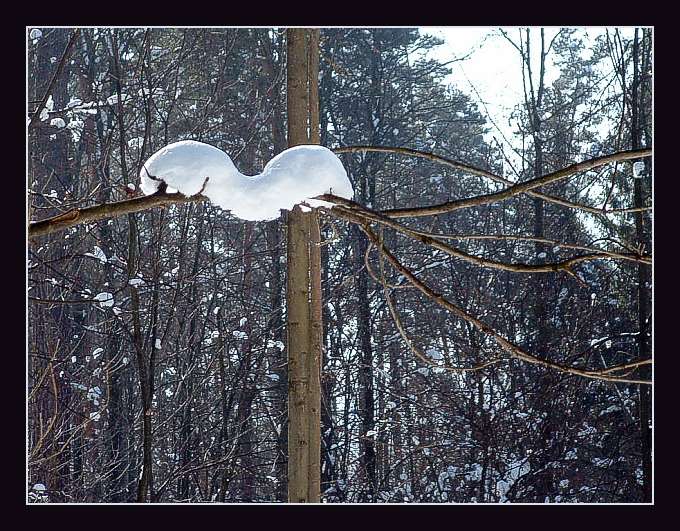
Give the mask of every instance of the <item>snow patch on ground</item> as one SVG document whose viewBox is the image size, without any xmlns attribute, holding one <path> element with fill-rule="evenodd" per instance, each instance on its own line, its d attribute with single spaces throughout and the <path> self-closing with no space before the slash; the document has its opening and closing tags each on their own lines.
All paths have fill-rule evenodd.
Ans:
<svg viewBox="0 0 680 531">
<path fill-rule="evenodd" d="M 188 197 L 202 192 L 214 204 L 244 220 L 270 220 L 278 218 L 282 209 L 289 210 L 303 201 L 313 207 L 333 205 L 310 198 L 327 193 L 351 199 L 354 193 L 346 172 L 339 158 L 327 148 L 315 145 L 302 145 L 285 150 L 267 163 L 262 173 L 254 176 L 247 176 L 240 173 L 228 155 L 216 147 L 196 141 L 180 141 L 164 147 L 149 158 L 141 170 L 141 189 L 146 196 L 158 191 L 160 180 Z"/>
</svg>

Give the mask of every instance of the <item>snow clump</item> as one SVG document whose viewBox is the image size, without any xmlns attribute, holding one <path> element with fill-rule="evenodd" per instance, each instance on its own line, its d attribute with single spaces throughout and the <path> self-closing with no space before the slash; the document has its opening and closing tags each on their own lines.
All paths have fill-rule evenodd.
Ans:
<svg viewBox="0 0 680 531">
<path fill-rule="evenodd" d="M 327 148 L 316 145 L 301 145 L 286 150 L 276 156 L 266 164 L 261 174 L 250 176 L 242 175 L 227 154 L 214 146 L 195 141 L 180 141 L 164 147 L 150 157 L 141 169 L 141 189 L 146 196 L 157 192 L 161 182 L 187 196 L 202 194 L 214 204 L 244 220 L 270 220 L 278 218 L 282 209 L 291 210 L 295 205 L 303 202 L 313 207 L 333 205 L 311 198 L 327 193 L 350 199 L 354 193 L 346 172 L 339 158 Z"/>
</svg>

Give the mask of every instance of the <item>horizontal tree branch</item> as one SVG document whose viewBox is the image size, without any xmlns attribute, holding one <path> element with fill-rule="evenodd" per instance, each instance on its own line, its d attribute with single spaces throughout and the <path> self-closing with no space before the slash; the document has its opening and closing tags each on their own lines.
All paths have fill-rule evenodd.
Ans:
<svg viewBox="0 0 680 531">
<path fill-rule="evenodd" d="M 102 204 L 90 207 L 72 209 L 62 214 L 43 220 L 31 223 L 28 228 L 28 235 L 30 239 L 64 230 L 71 227 L 142 211 L 157 207 L 162 207 L 170 205 L 197 202 L 208 200 L 205 196 L 198 195 L 189 197 L 179 193 L 158 192 L 152 195 L 143 196 L 128 200 Z"/>
<path fill-rule="evenodd" d="M 207 200 L 206 196 L 196 195 L 188 197 L 180 193 L 170 194 L 162 190 L 153 195 L 83 208 L 76 208 L 47 219 L 30 223 L 28 229 L 29 239 L 63 230 L 75 226 L 162 206 Z M 577 172 L 584 171 L 618 160 L 626 160 L 651 156 L 652 149 L 642 149 L 615 153 L 610 155 L 578 163 L 544 176 L 514 185 L 502 191 L 427 207 L 421 207 L 385 210 L 379 213 L 389 218 L 424 216 L 448 212 L 462 208 L 481 205 L 503 200 L 530 191 L 534 188 L 557 181 Z M 316 198 L 336 204 L 343 204 L 350 206 L 358 204 L 331 194 L 325 194 Z M 460 163 L 450 162 L 477 174 L 502 179 L 488 172 Z M 370 148 L 374 149 L 386 149 L 411 152 L 406 148 Z M 338 148 L 335 152 L 343 152 L 339 150 L 350 148 Z M 371 147 L 361 147 L 366 150 Z M 441 157 L 430 155 L 435 158 Z"/>
<path fill-rule="evenodd" d="M 537 242 L 565 249 L 569 249 L 585 251 L 596 254 L 600 254 L 615 258 L 648 264 L 652 264 L 652 257 L 646 254 L 625 254 L 608 250 L 583 245 L 571 244 L 546 238 L 527 236 L 523 235 L 495 234 L 486 235 L 476 234 L 467 235 L 463 234 L 431 234 L 439 239 L 444 240 L 448 239 L 464 241 L 469 240 L 512 240 L 526 242 Z"/>
<path fill-rule="evenodd" d="M 628 160 L 652 156 L 652 148 L 623 151 L 574 164 L 543 176 L 520 183 L 514 183 L 491 172 L 457 161 L 426 152 L 413 149 L 382 146 L 349 146 L 334 149 L 334 153 L 361 152 L 379 152 L 404 154 L 428 159 L 468 173 L 485 177 L 510 186 L 504 190 L 497 192 L 425 207 L 417 207 L 385 210 L 382 213 L 389 217 L 415 217 L 446 213 L 459 209 L 496 202 L 524 193 L 567 207 L 583 210 L 597 214 L 634 212 L 648 209 L 645 207 L 632 209 L 606 210 L 589 207 L 537 192 L 532 189 L 556 182 L 578 172 L 587 171 L 614 161 Z"/>
<path fill-rule="evenodd" d="M 507 263 L 487 259 L 467 253 L 439 240 L 436 235 L 410 228 L 384 216 L 381 212 L 371 210 L 353 201 L 342 198 L 335 199 L 343 205 L 330 209 L 324 209 L 329 214 L 360 225 L 370 220 L 392 228 L 405 235 L 424 244 L 437 249 L 449 255 L 483 267 L 520 273 L 549 273 L 561 271 L 573 275 L 572 267 L 580 263 L 594 260 L 609 259 L 624 259 L 642 263 L 651 264 L 651 258 L 634 255 L 629 255 L 605 253 L 592 253 L 576 256 L 557 262 L 538 264 Z"/>
</svg>

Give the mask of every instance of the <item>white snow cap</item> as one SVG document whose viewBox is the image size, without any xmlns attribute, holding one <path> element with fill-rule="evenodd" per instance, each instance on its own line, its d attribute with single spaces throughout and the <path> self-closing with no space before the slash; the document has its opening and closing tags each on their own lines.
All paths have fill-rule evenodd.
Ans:
<svg viewBox="0 0 680 531">
<path fill-rule="evenodd" d="M 339 158 L 327 148 L 316 145 L 302 145 L 285 150 L 267 163 L 262 173 L 254 176 L 247 176 L 240 173 L 228 155 L 216 147 L 196 141 L 181 141 L 166 146 L 151 156 L 144 165 L 140 173 L 141 181 L 140 188 L 146 196 L 157 192 L 161 181 L 187 196 L 198 194 L 206 183 L 202 194 L 209 198 L 212 203 L 244 220 L 271 220 L 279 217 L 281 209 L 291 210 L 298 203 L 305 202 L 314 207 L 332 205 L 326 202 L 310 199 L 328 192 L 351 200 L 355 193 Z"/>
<path fill-rule="evenodd" d="M 103 292 L 98 294 L 93 299 L 98 302 L 101 307 L 109 307 L 113 306 L 115 301 L 113 294 L 107 292 Z"/>
</svg>

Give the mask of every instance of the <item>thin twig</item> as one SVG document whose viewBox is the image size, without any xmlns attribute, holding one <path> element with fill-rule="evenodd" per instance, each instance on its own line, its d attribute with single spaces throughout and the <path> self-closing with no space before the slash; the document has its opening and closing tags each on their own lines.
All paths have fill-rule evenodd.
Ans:
<svg viewBox="0 0 680 531">
<path fill-rule="evenodd" d="M 644 360 L 616 366 L 601 370 L 590 370 L 565 366 L 535 356 L 529 353 L 502 336 L 488 325 L 470 314 L 444 297 L 422 282 L 388 250 L 365 221 L 360 228 L 392 265 L 398 271 L 404 276 L 420 291 L 439 305 L 455 315 L 471 324 L 480 331 L 494 339 L 496 343 L 513 357 L 522 361 L 567 373 L 593 379 L 613 382 L 652 385 L 652 381 L 611 376 L 610 373 L 651 363 L 651 360 Z"/>
<path fill-rule="evenodd" d="M 56 70 L 42 98 L 34 111 L 28 126 L 29 131 L 33 129 L 36 124 L 40 122 L 40 116 L 52 92 L 57 80 L 61 74 L 64 67 L 68 60 L 68 58 L 73 47 L 80 32 L 80 28 L 76 28 L 73 32 L 61 57 Z"/>
</svg>

